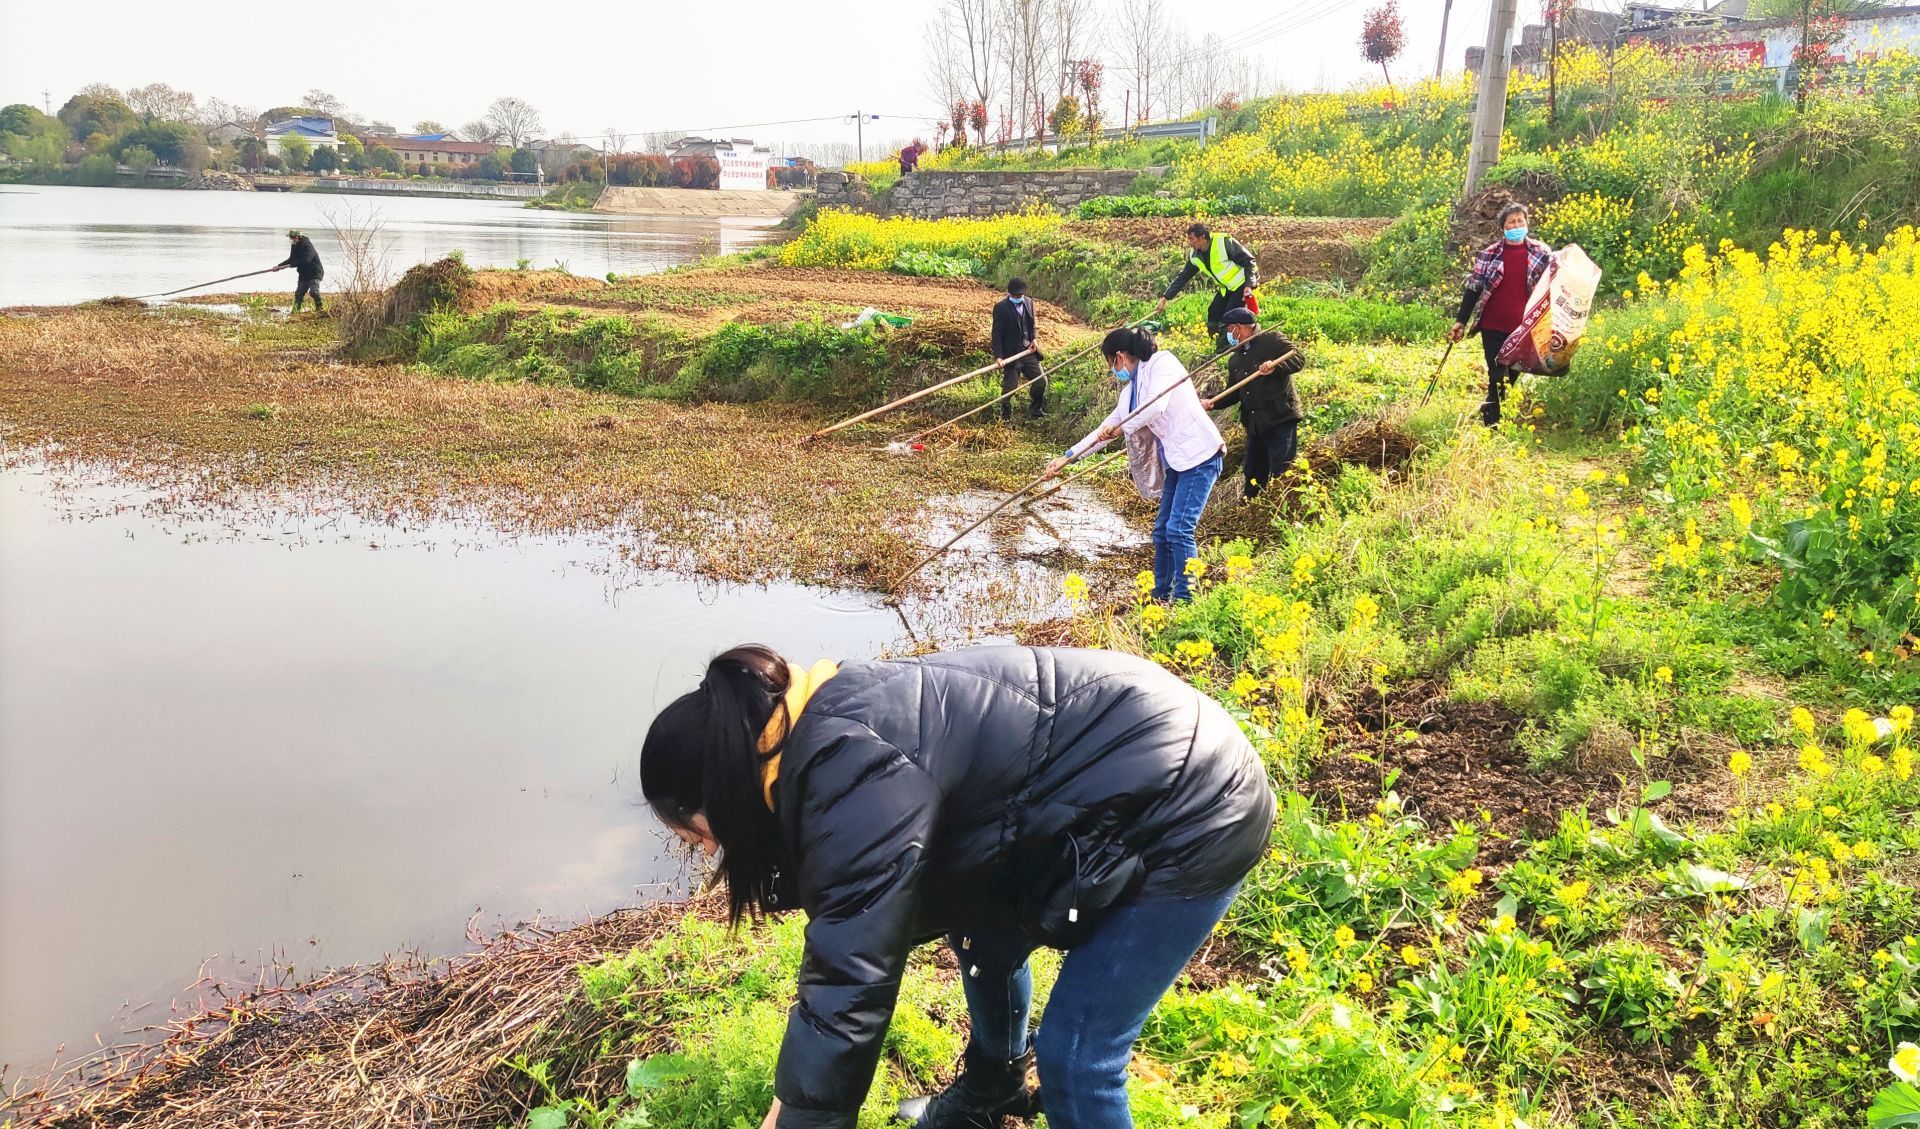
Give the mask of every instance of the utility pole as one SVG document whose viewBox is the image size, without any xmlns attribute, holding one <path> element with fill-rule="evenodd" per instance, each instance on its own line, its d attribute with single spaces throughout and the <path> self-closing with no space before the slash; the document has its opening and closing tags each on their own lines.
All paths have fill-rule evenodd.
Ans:
<svg viewBox="0 0 1920 1129">
<path fill-rule="evenodd" d="M 1807 99 L 1807 78 L 1806 71 L 1810 60 L 1811 44 L 1811 24 L 1813 0 L 1802 0 L 1800 24 L 1801 42 L 1795 61 L 1796 95 L 1796 108 L 1804 111 Z"/>
<path fill-rule="evenodd" d="M 46 113 L 50 116 L 52 115 L 50 100 L 50 90 L 43 89 L 43 104 Z"/>
<path fill-rule="evenodd" d="M 1511 60 L 1511 33 L 1517 10 L 1517 0 L 1493 0 L 1480 77 L 1463 198 L 1471 195 L 1482 175 L 1499 161 Z"/>
<path fill-rule="evenodd" d="M 1557 104 L 1557 68 L 1558 22 L 1561 0 L 1547 0 L 1546 9 L 1548 23 L 1549 51 L 1548 60 L 1549 82 L 1549 126 L 1558 125 Z"/>
<path fill-rule="evenodd" d="M 1451 8 L 1454 0 L 1444 0 L 1443 15 L 1440 31 L 1440 41 L 1438 50 L 1434 75 L 1436 80 L 1441 79 L 1444 69 L 1444 64 Z"/>
<path fill-rule="evenodd" d="M 879 121 L 879 114 L 867 114 L 856 110 L 850 117 L 856 125 L 856 141 L 857 161 L 864 163 L 864 122 L 868 120 Z"/>
</svg>

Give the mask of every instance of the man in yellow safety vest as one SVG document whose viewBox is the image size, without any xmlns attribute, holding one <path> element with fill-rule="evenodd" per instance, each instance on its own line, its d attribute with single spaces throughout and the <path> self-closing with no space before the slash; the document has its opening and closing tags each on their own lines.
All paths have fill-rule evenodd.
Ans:
<svg viewBox="0 0 1920 1129">
<path fill-rule="evenodd" d="M 1163 312 L 1168 302 L 1198 275 L 1204 275 L 1217 291 L 1206 315 L 1207 330 L 1216 337 L 1216 349 L 1227 348 L 1222 318 L 1229 309 L 1253 307 L 1252 292 L 1258 285 L 1258 267 L 1251 253 L 1235 239 L 1211 231 L 1204 223 L 1195 223 L 1187 229 L 1187 241 L 1190 251 L 1182 270 L 1176 275 L 1154 309 L 1155 314 Z"/>
</svg>

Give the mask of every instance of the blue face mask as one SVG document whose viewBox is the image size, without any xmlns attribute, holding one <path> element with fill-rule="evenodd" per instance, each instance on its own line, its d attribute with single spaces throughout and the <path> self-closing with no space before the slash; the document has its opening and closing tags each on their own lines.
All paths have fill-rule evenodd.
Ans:
<svg viewBox="0 0 1920 1129">
<path fill-rule="evenodd" d="M 1524 240 L 1527 235 L 1528 229 L 1525 225 L 1521 226 L 1505 229 L 1504 234 L 1507 240 L 1511 242 L 1518 243 Z"/>
<path fill-rule="evenodd" d="M 1112 374 L 1116 381 L 1123 385 L 1129 382 L 1132 378 L 1132 373 L 1124 369 L 1114 368 Z"/>
</svg>

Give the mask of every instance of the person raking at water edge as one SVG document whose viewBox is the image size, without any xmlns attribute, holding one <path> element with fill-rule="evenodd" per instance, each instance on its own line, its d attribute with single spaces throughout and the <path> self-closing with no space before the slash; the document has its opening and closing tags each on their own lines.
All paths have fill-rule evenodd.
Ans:
<svg viewBox="0 0 1920 1129">
<path fill-rule="evenodd" d="M 1227 348 L 1222 319 L 1227 310 L 1258 305 L 1251 292 L 1258 286 L 1258 266 L 1252 254 L 1236 240 L 1223 234 L 1213 232 L 1203 223 L 1194 223 L 1187 230 L 1188 256 L 1182 269 L 1173 279 L 1154 308 L 1154 315 L 1164 312 L 1169 301 L 1180 293 L 1197 275 L 1204 274 L 1214 287 L 1216 293 L 1206 313 L 1206 330 L 1215 337 L 1215 351 Z"/>
<path fill-rule="evenodd" d="M 763 1129 L 852 1129 L 874 1076 L 912 948 L 944 936 L 958 962 L 971 1028 L 959 1076 L 939 1094 L 902 1103 L 898 1116 L 924 1129 L 997 1129 L 1004 1117 L 1044 1113 L 1054 1129 L 1128 1129 L 1127 1064 L 1146 1017 L 1215 927 L 1266 847 L 1276 803 L 1257 753 L 1220 705 L 1149 661 L 1104 651 L 993 647 L 890 661 L 794 665 L 764 646 L 740 646 L 712 660 L 699 687 L 668 705 L 652 723 L 641 751 L 641 786 L 651 808 L 681 839 L 715 857 L 734 921 L 792 907 L 808 912 L 805 950 Z M 1030 1034 L 1031 951 L 1043 945 L 1067 952 L 1036 1034 Z"/>
<path fill-rule="evenodd" d="M 997 360 L 1021 357 L 1002 366 L 1002 392 L 1005 397 L 999 409 L 1003 423 L 1011 420 L 1013 408 L 1013 392 L 1023 383 L 1029 383 L 1030 417 L 1038 420 L 1044 414 L 1047 389 L 1042 373 L 1041 355 L 1037 347 L 1037 319 L 1033 301 L 1027 294 L 1027 285 L 1024 279 L 1015 276 L 1008 281 L 1006 296 L 993 306 L 990 344 L 992 356 Z"/>
<path fill-rule="evenodd" d="M 1247 440 L 1243 471 L 1245 499 L 1256 498 L 1262 486 L 1287 472 L 1298 455 L 1298 428 L 1303 415 L 1293 376 L 1305 366 L 1305 358 L 1291 341 L 1277 329 L 1262 330 L 1253 311 L 1243 308 L 1226 311 L 1222 319 L 1227 336 L 1238 347 L 1227 359 L 1230 392 L 1201 402 L 1207 412 L 1238 405 Z M 1251 377 L 1255 378 L 1242 387 L 1234 387 Z"/>
<path fill-rule="evenodd" d="M 1132 327 L 1113 330 L 1102 340 L 1101 349 L 1119 386 L 1117 406 L 1096 429 L 1047 465 L 1049 475 L 1058 474 L 1068 463 L 1124 436 L 1133 478 L 1144 496 L 1158 499 L 1159 507 L 1154 527 L 1153 599 L 1181 602 L 1191 598 L 1186 563 L 1197 555 L 1197 525 L 1224 463 L 1224 439 L 1203 406 L 1184 365 L 1170 350 L 1160 349 L 1147 331 Z"/>
<path fill-rule="evenodd" d="M 1497 360 L 1502 347 L 1523 320 L 1529 295 L 1548 268 L 1553 252 L 1547 244 L 1529 236 L 1527 210 L 1522 204 L 1510 203 L 1500 213 L 1501 238 L 1479 251 L 1471 268 L 1449 339 L 1458 342 L 1465 334 L 1476 310 L 1488 374 L 1487 396 L 1481 407 L 1482 421 L 1490 428 L 1500 423 L 1503 394 L 1514 373 Z"/>
<path fill-rule="evenodd" d="M 296 286 L 293 303 L 293 313 L 299 313 L 303 297 L 310 295 L 316 313 L 325 313 L 319 284 L 324 277 L 324 269 L 317 251 L 309 237 L 297 230 L 289 230 L 288 235 L 291 244 L 289 257 L 274 267 L 275 271 L 291 267 L 296 270 Z"/>
</svg>

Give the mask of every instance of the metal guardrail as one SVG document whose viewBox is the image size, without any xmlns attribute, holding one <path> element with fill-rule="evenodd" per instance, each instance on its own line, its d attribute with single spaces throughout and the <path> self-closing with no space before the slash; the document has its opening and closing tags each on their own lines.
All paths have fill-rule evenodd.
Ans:
<svg viewBox="0 0 1920 1129">
<path fill-rule="evenodd" d="M 1122 140 L 1197 140 L 1205 146 L 1218 131 L 1218 120 L 1210 115 L 1199 119 L 1153 123 L 1102 130 L 1096 138 L 1101 141 Z M 1003 150 L 1060 144 L 1056 135 L 1045 137 L 1028 137 L 993 143 L 993 148 Z M 1076 135 L 1075 142 L 1083 140 L 1083 135 Z"/>
</svg>

